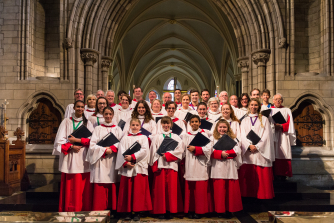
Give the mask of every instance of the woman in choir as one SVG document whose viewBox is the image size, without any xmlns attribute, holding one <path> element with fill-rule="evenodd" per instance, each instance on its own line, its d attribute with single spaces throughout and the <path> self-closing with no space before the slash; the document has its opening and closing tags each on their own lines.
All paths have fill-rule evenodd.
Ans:
<svg viewBox="0 0 334 223">
<path fill-rule="evenodd" d="M 117 197 L 117 193 L 119 185 L 119 179 L 116 168 L 115 170 L 117 152 L 119 147 L 119 143 L 104 147 L 97 145 L 104 137 L 111 133 L 120 141 L 122 137 L 122 130 L 117 126 L 112 123 L 114 112 L 113 108 L 109 107 L 104 107 L 103 114 L 104 122 L 100 125 L 95 128 L 90 142 L 90 147 L 88 152 L 87 159 L 90 163 L 90 173 L 91 183 L 94 183 L 94 195 L 93 199 L 92 210 L 104 210 L 108 209 L 116 212 Z"/>
<path fill-rule="evenodd" d="M 240 137 L 240 122 L 236 116 L 232 107 L 230 104 L 224 104 L 221 109 L 222 109 L 222 119 L 226 120 L 229 124 L 230 125 L 233 132 L 238 140 Z"/>
<path fill-rule="evenodd" d="M 201 215 L 212 211 L 213 207 L 211 199 L 210 189 L 208 181 L 209 177 L 210 158 L 212 151 L 212 144 L 208 143 L 205 147 L 201 147 L 190 145 L 191 141 L 199 132 L 205 136 L 208 137 L 208 136 L 203 130 L 199 128 L 200 124 L 200 119 L 198 115 L 193 115 L 190 120 L 190 125 L 192 129 L 187 134 L 183 136 L 183 143 L 185 147 L 185 176 L 184 174 L 185 182 L 185 199 L 184 212 L 187 213 L 189 218 L 194 218 L 196 219 L 201 218 Z"/>
<path fill-rule="evenodd" d="M 152 214 L 160 214 L 159 218 L 162 219 L 164 218 L 169 219 L 173 218 L 172 214 L 180 212 L 183 212 L 183 203 L 179 179 L 178 176 L 178 163 L 182 158 L 184 150 L 181 138 L 177 134 L 172 133 L 170 129 L 173 123 L 170 117 L 164 116 L 161 120 L 161 124 L 163 129 L 162 133 L 156 135 L 153 140 L 150 149 L 150 163 L 149 163 L 152 168 L 153 174 L 153 180 L 151 192 L 152 200 Z M 172 151 L 167 152 L 162 154 L 163 156 L 158 155 L 157 151 L 161 145 L 164 140 L 166 136 L 171 138 L 178 142 L 178 146 Z"/>
<path fill-rule="evenodd" d="M 152 114 L 153 118 L 155 119 L 157 117 L 162 117 L 166 115 L 166 110 L 162 111 L 162 104 L 160 100 L 158 99 L 154 99 L 152 102 L 151 106 Z"/>
<path fill-rule="evenodd" d="M 218 98 L 214 97 L 213 97 L 209 99 L 208 104 L 209 107 L 208 112 L 208 117 L 215 122 L 216 121 L 221 117 L 221 115 L 219 107 L 219 102 Z"/>
<path fill-rule="evenodd" d="M 187 116 L 186 115 L 188 112 L 192 114 L 198 114 L 196 110 L 195 110 L 189 106 L 191 99 L 190 95 L 188 94 L 183 94 L 181 98 L 182 106 L 183 107 L 178 108 L 176 112 L 175 111 L 175 115 L 178 119 L 183 121 L 185 125 L 186 126 L 187 126 L 187 122 L 183 119 Z"/>
<path fill-rule="evenodd" d="M 85 111 L 86 117 L 88 118 L 95 113 L 95 109 L 96 101 L 97 99 L 95 95 L 91 94 L 87 96 L 87 100 L 86 101 L 87 107 Z"/>
<path fill-rule="evenodd" d="M 119 193 L 117 205 L 117 212 L 125 213 L 125 220 L 131 220 L 131 212 L 135 212 L 134 218 L 135 222 L 140 220 L 139 212 L 152 210 L 152 206 L 148 178 L 148 165 L 150 153 L 148 141 L 147 137 L 140 133 L 141 123 L 138 119 L 133 118 L 130 122 L 130 133 L 122 138 L 117 156 L 116 168 L 121 176 Z M 141 147 L 139 151 L 131 155 L 126 155 L 125 158 L 122 154 L 130 148 L 135 142 L 139 143 Z"/>
<path fill-rule="evenodd" d="M 272 163 L 275 156 L 273 148 L 274 144 L 272 131 L 268 119 L 260 114 L 261 104 L 258 99 L 252 98 L 250 101 L 248 113 L 247 117 L 241 122 L 241 141 L 242 157 L 243 163 L 239 171 L 239 178 L 241 193 L 242 197 L 254 197 L 258 199 L 271 199 L 274 197 L 273 180 Z M 255 146 L 247 137 L 247 136 L 252 129 L 261 139 Z"/>
<path fill-rule="evenodd" d="M 208 136 L 211 138 L 214 127 L 214 121 L 208 117 L 208 113 L 207 106 L 205 102 L 201 102 L 198 104 L 197 111 L 199 116 L 202 122 L 202 120 L 204 120 L 209 122 L 213 124 L 212 125 L 211 129 L 203 129 Z M 190 123 L 187 124 L 187 129 L 191 129 Z"/>
<path fill-rule="evenodd" d="M 131 118 L 131 116 L 133 109 L 129 107 L 132 102 L 132 98 L 128 95 L 122 95 L 121 98 L 121 108 L 119 108 L 117 112 L 115 112 L 117 117 L 116 118 L 116 123 L 119 123 L 121 119 L 122 120 L 125 122 Z"/>
<path fill-rule="evenodd" d="M 248 93 L 242 93 L 240 97 L 239 96 L 238 108 L 245 111 L 248 111 L 248 106 L 250 101 L 250 97 L 249 97 Z"/>
<path fill-rule="evenodd" d="M 174 123 L 180 127 L 183 131 L 182 132 L 179 136 L 182 138 L 182 135 L 186 134 L 186 125 L 185 127 L 184 122 L 175 116 L 176 111 L 177 107 L 177 105 L 176 103 L 172 101 L 168 101 L 165 106 L 166 107 L 167 115 L 167 116 L 171 118 L 173 122 Z M 161 120 L 159 120 L 157 124 L 157 133 L 161 133 L 160 134 L 164 131 L 163 130 L 161 123 Z"/>
<path fill-rule="evenodd" d="M 226 134 L 238 143 L 233 147 L 235 148 L 225 151 L 212 149 L 211 162 L 211 172 L 210 176 L 213 190 L 213 198 L 215 210 L 218 214 L 219 217 L 223 217 L 231 218 L 231 212 L 235 212 L 240 211 L 243 209 L 238 178 L 238 169 L 242 164 L 240 144 L 232 130 L 228 121 L 221 118 L 218 122 L 214 130 L 213 135 L 211 138 L 214 146 L 220 138 L 225 134 Z M 225 216 L 222 214 L 226 212 Z"/>
<path fill-rule="evenodd" d="M 90 173 L 89 162 L 86 162 L 86 155 L 89 147 L 90 139 L 86 138 L 81 138 L 69 137 L 72 133 L 82 125 L 86 126 L 88 130 L 93 131 L 93 126 L 84 115 L 84 111 L 85 103 L 82 101 L 76 101 L 74 104 L 74 109 L 75 111 L 70 118 L 65 118 L 61 123 L 58 130 L 54 145 L 53 155 L 59 155 L 59 170 L 61 173 L 61 183 L 59 203 L 59 212 L 66 212 L 90 211 L 93 195 L 93 188 L 90 182 Z M 81 145 L 76 145 L 73 143 L 81 143 Z"/>
<path fill-rule="evenodd" d="M 101 97 L 97 99 L 95 107 L 94 111 L 95 110 L 94 114 L 89 117 L 89 121 L 92 123 L 94 128 L 104 122 L 104 119 L 103 114 L 104 108 L 108 107 L 108 102 L 106 98 L 102 97 Z"/>
</svg>

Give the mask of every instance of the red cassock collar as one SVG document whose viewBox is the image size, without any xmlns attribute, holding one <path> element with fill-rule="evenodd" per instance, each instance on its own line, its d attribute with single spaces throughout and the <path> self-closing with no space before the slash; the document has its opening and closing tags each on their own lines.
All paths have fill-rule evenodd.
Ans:
<svg viewBox="0 0 334 223">
<path fill-rule="evenodd" d="M 179 120 L 180 119 L 176 118 L 171 121 L 175 122 Z"/>
<path fill-rule="evenodd" d="M 74 123 L 75 122 L 79 122 L 81 121 L 74 120 Z M 71 120 L 73 120 L 73 119 L 74 118 L 70 117 Z"/>
<path fill-rule="evenodd" d="M 271 107 L 272 108 L 276 108 L 273 104 Z M 279 108 L 283 108 L 285 107 L 281 105 Z"/>
<path fill-rule="evenodd" d="M 110 127 L 111 128 L 116 126 L 117 125 L 107 126 L 103 124 L 101 124 L 101 126 L 109 128 Z"/>
<path fill-rule="evenodd" d="M 204 133 L 206 132 L 202 129 L 200 133 Z M 189 132 L 188 133 L 190 135 L 194 135 Z"/>
<path fill-rule="evenodd" d="M 128 136 L 138 136 L 143 134 L 140 133 L 136 134 L 136 135 L 129 133 Z"/>
</svg>

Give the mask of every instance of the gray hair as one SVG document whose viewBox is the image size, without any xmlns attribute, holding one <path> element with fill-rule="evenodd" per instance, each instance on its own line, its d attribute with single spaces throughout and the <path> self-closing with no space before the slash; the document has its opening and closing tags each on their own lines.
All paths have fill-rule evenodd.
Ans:
<svg viewBox="0 0 334 223">
<path fill-rule="evenodd" d="M 114 93 L 115 96 L 115 92 L 112 90 L 107 90 L 105 94 L 106 96 L 109 92 Z"/>
<path fill-rule="evenodd" d="M 105 92 L 103 90 L 99 89 L 99 91 L 98 89 L 96 93 L 100 92 L 101 91 L 102 91 L 104 96 L 105 96 Z"/>
<path fill-rule="evenodd" d="M 219 107 L 219 99 L 215 97 L 211 97 L 208 101 L 208 107 L 210 107 L 211 103 L 211 102 L 216 101 Z"/>
<path fill-rule="evenodd" d="M 221 91 L 219 95 L 219 97 L 220 97 L 222 93 L 226 93 L 228 98 L 228 92 L 226 91 Z"/>
<path fill-rule="evenodd" d="M 279 93 L 278 93 L 274 95 L 273 98 L 274 100 L 276 96 L 280 96 L 283 103 L 284 99 L 283 101 L 283 95 Z"/>
<path fill-rule="evenodd" d="M 84 93 L 82 89 L 80 88 L 76 89 L 75 88 L 74 95 L 78 92 L 76 91 L 82 91 L 80 92 Z"/>
</svg>

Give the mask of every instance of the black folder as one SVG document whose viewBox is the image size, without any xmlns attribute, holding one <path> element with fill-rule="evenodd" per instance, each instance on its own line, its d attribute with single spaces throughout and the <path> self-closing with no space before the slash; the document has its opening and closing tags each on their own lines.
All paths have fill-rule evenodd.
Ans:
<svg viewBox="0 0 334 223">
<path fill-rule="evenodd" d="M 210 139 L 205 136 L 199 132 L 199 133 L 196 134 L 196 135 L 190 143 L 189 145 L 194 146 L 203 147 L 207 145 L 210 141 Z"/>
<path fill-rule="evenodd" d="M 178 146 L 178 142 L 175 140 L 167 136 L 166 135 L 160 146 L 156 152 L 158 155 L 162 156 L 162 154 L 167 152 L 170 151 L 174 151 L 177 146 Z"/>
<path fill-rule="evenodd" d="M 283 116 L 279 110 L 277 113 L 272 116 L 272 117 L 275 122 L 275 123 L 279 124 L 283 124 L 287 122 L 286 121 L 284 117 Z"/>
<path fill-rule="evenodd" d="M 252 130 L 251 130 L 246 137 L 248 139 L 252 142 L 252 146 L 253 145 L 259 144 L 257 143 L 262 139 Z"/>
<path fill-rule="evenodd" d="M 173 123 L 173 125 L 171 129 L 172 131 L 172 133 L 179 135 L 182 133 L 183 129 L 180 127 L 178 127 L 180 126 L 175 123 Z"/>
<path fill-rule="evenodd" d="M 118 125 L 122 130 L 123 132 L 124 127 L 126 123 L 126 122 L 121 119 L 118 124 Z"/>
<path fill-rule="evenodd" d="M 216 120 L 214 121 L 217 122 L 223 117 L 221 116 Z"/>
<path fill-rule="evenodd" d="M 88 129 L 86 126 L 82 125 L 74 131 L 73 132 L 71 135 L 74 137 L 79 139 L 84 138 L 89 138 L 92 134 Z M 74 145 L 78 146 L 82 146 L 82 144 L 80 143 L 74 143 Z"/>
<path fill-rule="evenodd" d="M 136 142 L 130 146 L 122 155 L 125 157 L 127 155 L 131 155 L 139 151 L 140 151 L 141 147 L 141 145 L 137 142 Z"/>
<path fill-rule="evenodd" d="M 142 135 L 144 135 L 148 137 L 152 134 L 152 133 L 145 129 L 146 128 L 141 128 L 140 130 Z"/>
<path fill-rule="evenodd" d="M 247 117 L 247 114 L 246 114 L 239 119 L 241 125 L 242 120 Z"/>
<path fill-rule="evenodd" d="M 158 123 L 158 121 L 162 119 L 163 116 L 159 116 L 155 117 L 155 119 L 156 123 Z"/>
<path fill-rule="evenodd" d="M 186 122 L 189 122 L 191 117 L 193 114 L 189 112 L 188 111 L 184 119 Z"/>
<path fill-rule="evenodd" d="M 204 119 L 201 119 L 201 123 L 200 128 L 203 129 L 211 130 L 211 129 L 213 125 L 214 124 Z"/>
<path fill-rule="evenodd" d="M 237 142 L 232 139 L 231 137 L 226 134 L 224 134 L 216 143 L 213 147 L 214 149 L 224 151 L 230 150 L 234 148 L 237 143 Z"/>
<path fill-rule="evenodd" d="M 100 140 L 97 144 L 99 146 L 104 147 L 108 147 L 113 145 L 119 142 L 119 141 L 115 136 L 114 134 L 110 132 L 111 133 L 109 133 Z"/>
<path fill-rule="evenodd" d="M 261 114 L 266 117 L 268 118 L 271 112 L 271 109 L 269 109 L 261 111 Z"/>
</svg>

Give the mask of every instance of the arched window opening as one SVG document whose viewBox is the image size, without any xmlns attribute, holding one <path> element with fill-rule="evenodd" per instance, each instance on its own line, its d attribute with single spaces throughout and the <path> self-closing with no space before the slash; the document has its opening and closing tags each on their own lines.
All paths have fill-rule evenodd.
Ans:
<svg viewBox="0 0 334 223">
<path fill-rule="evenodd" d="M 170 90 L 174 90 L 174 79 L 171 79 L 169 83 L 168 84 L 167 89 Z"/>
</svg>

